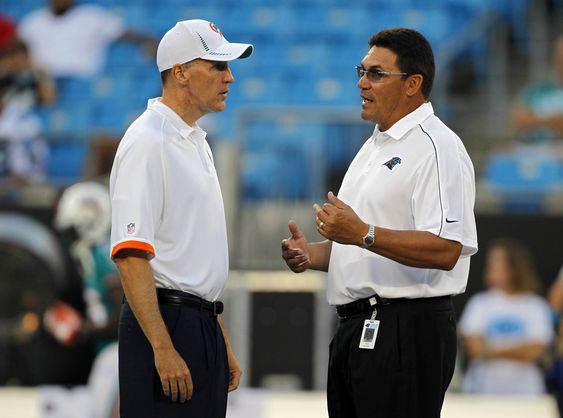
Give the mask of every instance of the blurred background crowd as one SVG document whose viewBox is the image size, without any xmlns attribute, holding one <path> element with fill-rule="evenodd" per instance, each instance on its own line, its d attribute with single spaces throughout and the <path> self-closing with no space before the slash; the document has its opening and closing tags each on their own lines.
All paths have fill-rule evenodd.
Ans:
<svg viewBox="0 0 563 418">
<path fill-rule="evenodd" d="M 467 293 L 456 298 L 460 340 L 458 379 L 451 387 L 454 392 L 539 396 L 548 392 L 563 403 L 563 336 L 559 319 L 563 306 L 563 0 L 286 0 L 0 0 L 0 386 L 85 385 L 91 376 L 94 359 L 115 341 L 121 290 L 114 266 L 108 258 L 109 204 L 106 185 L 115 150 L 127 126 L 145 109 L 147 98 L 160 96 L 160 78 L 154 61 L 158 40 L 178 19 L 201 18 L 215 22 L 230 41 L 253 43 L 256 51 L 248 63 L 231 65 L 235 79 L 225 112 L 204 117 L 200 123 L 208 132 L 224 194 L 231 250 L 232 286 L 226 296 L 236 307 L 231 313 L 232 343 L 242 351 L 246 386 L 319 390 L 324 383 L 322 365 L 334 319 L 322 300 L 323 282 L 281 278 L 280 240 L 287 235 L 286 220 L 295 218 L 310 237 L 316 233 L 311 203 L 324 201 L 327 190 L 337 191 L 347 166 L 374 127 L 359 118 L 360 102 L 354 69 L 365 54 L 369 37 L 381 28 L 400 26 L 416 28 L 430 40 L 436 56 L 437 74 L 431 100 L 438 115 L 461 137 L 476 167 L 477 186 L 476 212 L 480 251 L 473 259 Z"/>
</svg>

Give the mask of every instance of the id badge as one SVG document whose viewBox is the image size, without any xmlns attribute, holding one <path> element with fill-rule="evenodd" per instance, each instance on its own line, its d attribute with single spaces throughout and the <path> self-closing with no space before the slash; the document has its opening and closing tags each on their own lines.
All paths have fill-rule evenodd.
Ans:
<svg viewBox="0 0 563 418">
<path fill-rule="evenodd" d="M 364 321 L 364 324 L 359 346 L 360 349 L 372 349 L 374 348 L 378 332 L 380 321 L 378 320 L 373 320 L 369 319 Z"/>
</svg>

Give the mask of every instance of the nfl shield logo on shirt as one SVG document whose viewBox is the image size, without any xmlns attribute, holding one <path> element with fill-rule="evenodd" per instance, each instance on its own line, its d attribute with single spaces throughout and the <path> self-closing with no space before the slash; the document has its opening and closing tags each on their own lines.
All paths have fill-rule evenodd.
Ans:
<svg viewBox="0 0 563 418">
<path fill-rule="evenodd" d="M 135 224 L 134 222 L 130 222 L 127 226 L 127 233 L 129 234 L 133 234 L 135 231 Z"/>
</svg>

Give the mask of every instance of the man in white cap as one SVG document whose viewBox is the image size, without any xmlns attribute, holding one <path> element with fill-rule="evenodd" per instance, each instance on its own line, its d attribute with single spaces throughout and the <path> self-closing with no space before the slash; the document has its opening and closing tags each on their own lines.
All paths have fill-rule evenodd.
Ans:
<svg viewBox="0 0 563 418">
<path fill-rule="evenodd" d="M 224 110 L 229 89 L 234 80 L 227 61 L 250 56 L 253 45 L 229 43 L 215 24 L 202 20 L 180 21 L 164 35 L 158 46 L 157 61 L 163 84 L 162 97 L 149 100 L 147 110 L 129 127 L 118 148 L 110 179 L 112 206 L 111 254 L 119 269 L 126 299 L 122 307 L 119 335 L 120 400 L 121 418 L 188 417 L 225 418 L 227 392 L 237 388 L 242 371 L 232 351 L 220 315 L 224 307 L 218 299 L 225 285 L 228 272 L 228 250 L 223 202 L 211 152 L 203 131 L 195 122 L 203 115 Z"/>
</svg>

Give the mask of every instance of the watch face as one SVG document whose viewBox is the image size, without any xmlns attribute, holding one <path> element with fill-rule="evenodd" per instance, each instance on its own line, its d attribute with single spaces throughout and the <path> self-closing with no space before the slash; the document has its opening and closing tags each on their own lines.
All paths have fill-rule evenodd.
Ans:
<svg viewBox="0 0 563 418">
<path fill-rule="evenodd" d="M 364 248 L 368 248 L 369 247 L 374 243 L 375 239 L 375 228 L 373 225 L 369 225 L 368 233 L 367 235 L 363 237 L 363 243 L 362 247 Z"/>
</svg>

